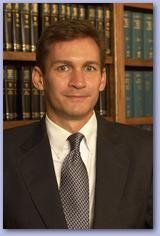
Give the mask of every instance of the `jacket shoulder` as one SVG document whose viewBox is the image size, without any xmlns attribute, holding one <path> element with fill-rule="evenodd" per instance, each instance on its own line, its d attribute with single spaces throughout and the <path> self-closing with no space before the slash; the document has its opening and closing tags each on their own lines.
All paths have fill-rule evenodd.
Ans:
<svg viewBox="0 0 160 236">
<path fill-rule="evenodd" d="M 41 128 L 41 123 L 39 122 L 34 122 L 28 125 L 18 127 L 4 130 L 3 137 L 4 141 L 4 145 L 11 145 L 17 143 L 21 143 L 28 138 L 37 133 L 37 136 Z"/>
</svg>

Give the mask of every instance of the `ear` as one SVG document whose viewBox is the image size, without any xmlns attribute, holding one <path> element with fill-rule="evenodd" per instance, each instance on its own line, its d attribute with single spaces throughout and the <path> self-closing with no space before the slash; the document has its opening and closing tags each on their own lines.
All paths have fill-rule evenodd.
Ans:
<svg viewBox="0 0 160 236">
<path fill-rule="evenodd" d="M 33 68 L 32 75 L 32 82 L 35 87 L 39 90 L 44 90 L 44 83 L 43 74 L 40 68 L 36 66 Z"/>
<path fill-rule="evenodd" d="M 104 68 L 102 72 L 100 84 L 99 91 L 103 91 L 106 85 L 106 69 Z"/>
</svg>

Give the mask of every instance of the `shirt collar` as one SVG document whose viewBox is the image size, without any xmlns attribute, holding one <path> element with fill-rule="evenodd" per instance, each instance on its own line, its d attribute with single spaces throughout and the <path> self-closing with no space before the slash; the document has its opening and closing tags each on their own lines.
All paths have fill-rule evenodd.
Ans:
<svg viewBox="0 0 160 236">
<path fill-rule="evenodd" d="M 46 115 L 45 121 L 46 123 L 47 131 L 51 147 L 55 149 L 57 153 L 62 152 L 62 151 L 64 148 L 66 144 L 68 149 L 68 142 L 66 142 L 67 138 L 71 135 L 71 133 L 59 126 L 49 119 L 50 118 Z M 93 139 L 95 139 L 97 131 L 97 121 L 96 116 L 94 111 L 93 114 L 89 120 L 79 131 L 81 133 L 85 136 L 84 140 L 90 152 L 92 151 L 92 147 Z"/>
<path fill-rule="evenodd" d="M 96 116 L 94 111 L 93 114 L 87 123 L 81 128 L 79 132 L 83 134 L 85 137 L 85 142 L 87 146 L 87 147 L 89 150 L 91 152 L 93 148 L 93 140 L 95 139 L 97 132 L 97 121 Z"/>
</svg>

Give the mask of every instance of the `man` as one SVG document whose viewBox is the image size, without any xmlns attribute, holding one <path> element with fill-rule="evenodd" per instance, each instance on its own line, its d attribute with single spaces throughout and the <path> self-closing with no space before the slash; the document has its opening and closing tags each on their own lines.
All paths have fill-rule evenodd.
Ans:
<svg viewBox="0 0 160 236">
<path fill-rule="evenodd" d="M 95 114 L 94 107 L 97 101 L 99 92 L 105 88 L 106 80 L 104 51 L 97 31 L 85 21 L 74 20 L 57 22 L 46 30 L 41 37 L 37 49 L 37 63 L 33 70 L 32 81 L 35 87 L 45 91 L 46 109 L 46 116 L 39 122 L 27 126 L 5 131 L 4 139 L 4 228 L 57 229 L 82 229 L 95 228 L 99 229 L 116 228 L 152 228 L 152 191 L 151 187 L 152 169 L 152 136 L 145 131 L 122 125 L 108 122 Z M 70 137 L 77 136 L 77 132 L 81 140 L 72 141 Z M 78 163 L 78 167 L 73 165 L 75 159 Z"/>
</svg>

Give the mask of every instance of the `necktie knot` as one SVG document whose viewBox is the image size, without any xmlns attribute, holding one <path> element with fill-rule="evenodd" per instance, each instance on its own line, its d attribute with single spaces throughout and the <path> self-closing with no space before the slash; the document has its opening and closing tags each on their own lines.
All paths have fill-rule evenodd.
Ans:
<svg viewBox="0 0 160 236">
<path fill-rule="evenodd" d="M 73 150 L 79 150 L 80 144 L 80 143 L 84 137 L 84 135 L 80 133 L 75 133 L 71 135 L 67 138 L 70 143 L 71 152 Z"/>
</svg>

